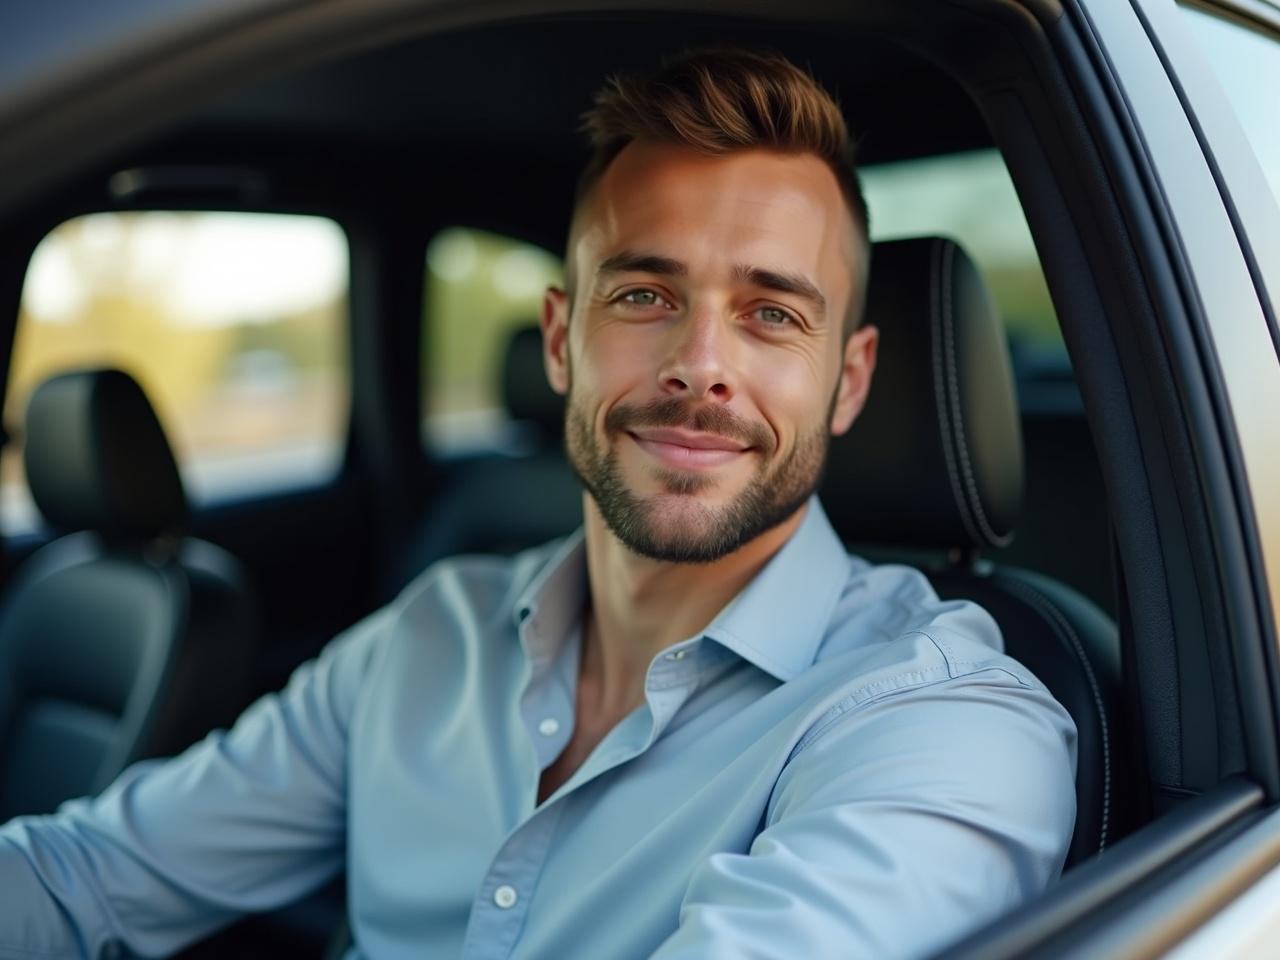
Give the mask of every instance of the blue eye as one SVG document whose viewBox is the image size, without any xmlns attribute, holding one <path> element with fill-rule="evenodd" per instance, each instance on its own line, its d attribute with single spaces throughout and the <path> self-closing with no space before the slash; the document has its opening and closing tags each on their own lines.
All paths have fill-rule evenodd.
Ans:
<svg viewBox="0 0 1280 960">
<path fill-rule="evenodd" d="M 654 291 L 641 289 L 631 291 L 623 295 L 622 299 L 629 303 L 640 306 L 650 306 L 657 305 L 661 300 Z"/>
</svg>

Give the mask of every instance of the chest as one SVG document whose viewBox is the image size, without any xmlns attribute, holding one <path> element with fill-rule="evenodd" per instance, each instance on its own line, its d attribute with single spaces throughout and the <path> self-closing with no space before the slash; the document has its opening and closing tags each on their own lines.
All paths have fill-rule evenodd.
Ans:
<svg viewBox="0 0 1280 960">
<path fill-rule="evenodd" d="M 348 868 L 352 902 L 361 942 L 379 943 L 383 937 L 429 956 L 487 957 L 484 945 L 509 944 L 509 958 L 568 956 L 645 957 L 673 931 L 693 867 L 708 850 L 746 853 L 769 803 L 768 778 L 760 773 L 787 756 L 787 745 L 759 729 L 744 737 L 726 736 L 735 724 L 723 722 L 661 739 L 645 750 L 639 725 L 626 720 L 618 731 L 578 729 L 558 757 L 538 773 L 538 808 L 512 802 L 530 783 L 504 765 L 521 755 L 519 740 L 474 742 L 449 757 L 451 774 L 439 763 L 419 766 L 414 777 L 402 776 L 418 764 L 408 747 L 396 770 L 386 757 L 364 755 L 354 762 Z M 582 783 L 548 803 L 544 802 L 577 772 Z M 619 954 L 619 943 L 635 946 L 635 954 Z"/>
<path fill-rule="evenodd" d="M 537 801 L 540 805 L 573 776 L 614 727 L 623 719 L 624 713 L 594 715 L 580 706 L 576 710 L 574 731 L 564 749 L 540 774 Z"/>
<path fill-rule="evenodd" d="M 439 674 L 435 664 L 412 660 L 388 666 L 379 696 L 363 699 L 350 734 L 353 744 L 348 790 L 348 869 L 352 906 L 361 942 L 403 945 L 420 955 L 473 956 L 465 944 L 507 942 L 512 956 L 617 956 L 617 943 L 635 944 L 643 957 L 674 929 L 692 868 L 710 851 L 745 852 L 759 829 L 773 780 L 799 734 L 771 681 L 745 668 L 740 681 L 728 676 L 691 698 L 679 690 L 654 692 L 655 708 L 675 715 L 656 730 L 648 710 L 595 718 L 581 712 L 568 684 L 547 683 L 530 697 L 517 670 L 504 679 L 500 663 L 473 672 L 480 684 L 465 695 L 423 696 L 422 684 Z M 544 718 L 575 717 L 562 747 L 540 729 Z M 543 802 L 572 779 L 581 782 L 549 803 Z M 541 744 L 558 749 L 553 757 L 538 749 Z M 587 945 L 588 931 L 603 939 Z"/>
</svg>

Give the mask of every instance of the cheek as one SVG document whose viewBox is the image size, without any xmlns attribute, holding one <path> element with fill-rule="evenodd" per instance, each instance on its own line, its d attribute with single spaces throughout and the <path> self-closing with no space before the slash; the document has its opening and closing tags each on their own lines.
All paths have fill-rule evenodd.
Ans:
<svg viewBox="0 0 1280 960">
<path fill-rule="evenodd" d="M 807 436 L 820 426 L 824 428 L 833 388 L 832 380 L 808 352 L 779 350 L 761 359 L 751 372 L 749 379 L 753 405 L 759 410 L 779 438 L 784 449 L 793 445 L 797 436 Z"/>
<path fill-rule="evenodd" d="M 619 324 L 587 328 L 572 354 L 574 387 L 607 405 L 652 381 L 654 375 L 651 357 L 651 339 L 640 336 L 636 330 Z"/>
</svg>

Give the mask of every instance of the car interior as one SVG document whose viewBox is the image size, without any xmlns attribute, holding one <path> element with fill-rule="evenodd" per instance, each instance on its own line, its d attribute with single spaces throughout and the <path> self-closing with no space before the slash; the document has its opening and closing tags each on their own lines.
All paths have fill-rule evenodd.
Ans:
<svg viewBox="0 0 1280 960">
<path fill-rule="evenodd" d="M 282 682 L 338 632 L 385 603 L 432 562 L 460 553 L 516 551 L 571 532 L 581 520 L 581 489 L 561 454 L 562 402 L 543 377 L 536 294 L 559 267 L 576 176 L 587 154 L 577 119 L 602 79 L 692 47 L 733 43 L 776 50 L 809 68 L 840 100 L 856 135 L 871 211 L 874 245 L 867 319 L 882 331 L 881 361 L 865 414 L 833 447 L 820 497 L 853 553 L 925 569 L 941 596 L 975 598 L 997 618 L 1008 646 L 1070 710 L 1080 732 L 1079 816 L 1063 883 L 1096 867 L 1112 848 L 1246 765 L 1233 665 L 1186 641 L 1188 620 L 1212 629 L 1225 608 L 1193 558 L 1210 525 L 1202 490 L 1189 496 L 1185 428 L 1167 417 L 1165 434 L 1139 436 L 1132 409 L 1172 403 L 1155 359 L 1139 383 L 1133 358 L 1158 339 L 1140 263 L 1114 239 L 1124 172 L 1108 168 L 1086 145 L 1109 132 L 1086 127 L 1054 58 L 1084 55 L 999 3 L 941 4 L 927 18 L 887 3 L 785 21 L 726 13 L 560 13 L 440 26 L 410 19 L 158 108 L 157 116 L 57 179 L 5 215 L 0 263 L 0 350 L 6 357 L 3 584 L 0 611 L 0 817 L 53 810 L 62 799 L 98 790 L 132 760 L 177 752 Z M 205 214 L 313 218 L 336 225 L 345 258 L 326 361 L 329 458 L 267 469 L 233 457 L 200 475 L 159 382 L 134 356 L 172 373 L 205 340 L 208 323 L 177 321 L 194 345 L 144 331 L 137 347 L 43 322 L 76 345 L 19 368 L 37 320 L 37 265 L 57 231 L 81 226 L 80 247 L 119 252 L 151 242 L 119 225 Z M 337 956 L 343 941 L 342 878 L 300 904 L 240 922 L 185 956 Z M 311 354 L 267 333 L 271 304 L 236 306 L 242 358 L 224 368 L 243 431 L 287 406 Z M 480 295 L 452 282 L 485 270 L 497 319 L 480 318 Z M 980 190 L 995 177 L 1017 203 L 986 203 Z M 35 511 L 10 509 L 9 484 L 26 489 Z M 307 273 L 280 258 L 265 273 Z"/>
</svg>

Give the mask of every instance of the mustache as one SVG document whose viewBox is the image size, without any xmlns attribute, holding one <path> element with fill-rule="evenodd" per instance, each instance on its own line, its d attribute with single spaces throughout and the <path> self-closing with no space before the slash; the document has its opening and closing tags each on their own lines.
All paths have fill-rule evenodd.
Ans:
<svg viewBox="0 0 1280 960">
<path fill-rule="evenodd" d="M 775 444 L 773 433 L 764 424 L 746 420 L 722 406 L 699 405 L 678 397 L 666 397 L 643 404 L 618 404 L 606 414 L 604 425 L 607 433 L 613 434 L 641 427 L 674 427 L 721 436 L 760 450 L 767 454 L 771 452 Z"/>
</svg>

